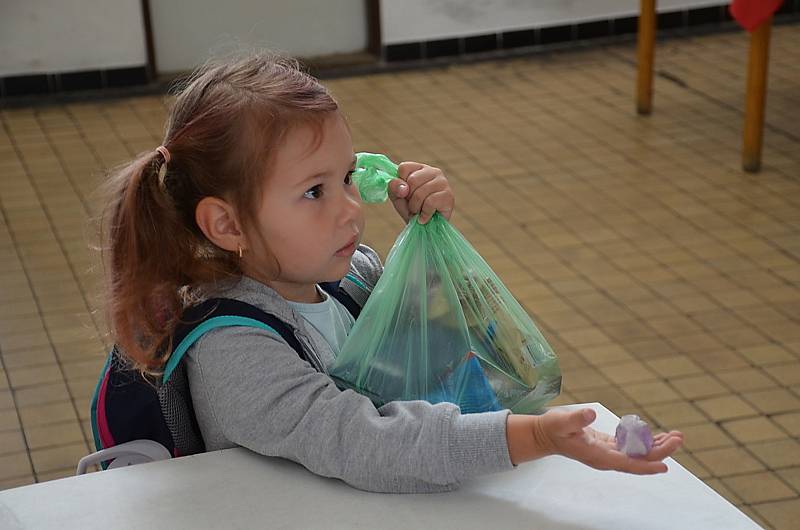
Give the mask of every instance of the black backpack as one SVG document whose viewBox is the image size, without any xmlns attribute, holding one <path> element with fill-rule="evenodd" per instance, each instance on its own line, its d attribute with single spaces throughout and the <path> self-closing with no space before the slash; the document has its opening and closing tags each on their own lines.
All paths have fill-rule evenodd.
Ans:
<svg viewBox="0 0 800 530">
<path fill-rule="evenodd" d="M 122 357 L 116 346 L 110 352 L 97 384 L 91 404 L 91 419 L 95 445 L 97 451 L 135 440 L 152 440 L 164 446 L 173 457 L 205 452 L 204 442 L 195 417 L 183 358 L 186 352 L 205 332 L 219 327 L 234 326 L 258 327 L 276 333 L 306 361 L 308 356 L 290 328 L 284 321 L 249 304 L 234 299 L 214 298 L 185 310 L 172 338 L 174 348 L 161 376 L 157 378 L 143 376 L 141 372 L 132 368 Z M 319 285 L 341 303 L 357 318 L 361 307 L 336 281 Z M 103 469 L 107 468 L 108 462 L 102 462 Z"/>
</svg>

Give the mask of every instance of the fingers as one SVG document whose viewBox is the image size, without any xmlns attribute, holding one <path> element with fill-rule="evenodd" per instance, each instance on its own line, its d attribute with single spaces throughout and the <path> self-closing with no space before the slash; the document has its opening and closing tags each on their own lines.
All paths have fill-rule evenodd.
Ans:
<svg viewBox="0 0 800 530">
<path fill-rule="evenodd" d="M 648 454 L 641 458 L 633 458 L 616 451 L 611 452 L 615 461 L 614 467 L 612 469 L 641 475 L 662 473 L 667 471 L 667 465 L 661 461 L 673 454 L 676 450 L 680 448 L 683 442 L 683 434 L 678 431 L 672 431 L 667 433 L 660 433 L 654 437 L 654 446 Z"/>
<path fill-rule="evenodd" d="M 569 428 L 569 432 L 579 432 L 594 422 L 596 418 L 596 413 L 594 410 L 587 408 L 571 411 L 567 413 L 568 415 L 565 423 Z"/>
<path fill-rule="evenodd" d="M 664 462 L 630 457 L 616 450 L 606 450 L 603 455 L 598 457 L 595 461 L 589 463 L 591 466 L 601 470 L 611 470 L 641 475 L 646 475 L 662 473 L 667 471 L 667 466 Z"/>
<path fill-rule="evenodd" d="M 420 214 L 419 221 L 422 225 L 427 223 L 437 210 L 448 220 L 454 208 L 454 198 L 447 179 L 440 169 L 413 162 L 403 162 L 398 167 L 398 179 L 406 182 L 408 186 L 408 194 L 401 191 L 401 182 L 396 183 L 394 187 L 397 191 L 393 193 L 393 197 L 404 197 L 407 203 L 407 210 L 409 215 Z"/>
<path fill-rule="evenodd" d="M 404 221 L 408 222 L 411 216 L 408 205 L 407 197 L 409 193 L 409 188 L 407 184 L 404 180 L 398 178 L 390 181 L 388 187 L 389 193 L 389 197 L 395 209 Z"/>
<path fill-rule="evenodd" d="M 420 213 L 420 223 L 424 225 L 438 208 L 442 214 L 449 214 L 452 209 L 451 194 L 447 180 L 439 169 L 431 167 L 425 167 L 410 174 L 407 179 L 410 190 L 407 200 L 409 211 L 413 214 Z"/>
<path fill-rule="evenodd" d="M 644 458 L 649 461 L 660 461 L 669 456 L 682 446 L 683 442 L 683 437 L 682 433 L 675 431 L 668 433 L 661 433 L 665 436 L 659 436 L 657 440 L 654 440 L 654 445 L 651 450 Z"/>
<path fill-rule="evenodd" d="M 419 224 L 426 224 L 433 216 L 437 211 L 449 220 L 452 212 L 452 195 L 447 191 L 439 191 L 426 196 L 419 210 L 420 215 L 419 220 Z M 408 208 L 411 210 L 411 206 Z"/>
<path fill-rule="evenodd" d="M 423 164 L 417 162 L 408 161 L 398 164 L 398 178 L 407 181 L 409 176 L 414 172 L 421 169 L 425 167 Z"/>
<path fill-rule="evenodd" d="M 572 411 L 555 409 L 547 411 L 542 417 L 546 425 L 548 431 L 560 437 L 565 437 L 580 433 L 596 419 L 596 412 L 591 409 L 586 408 Z M 591 429 L 588 429 L 596 439 L 598 433 Z"/>
<path fill-rule="evenodd" d="M 405 180 L 399 178 L 395 178 L 389 182 L 388 188 L 390 196 L 394 198 L 406 198 L 409 192 L 409 188 Z"/>
<path fill-rule="evenodd" d="M 625 457 L 627 460 L 618 468 L 616 470 L 639 475 L 649 475 L 663 473 L 669 469 L 666 464 L 660 461 L 653 461 L 633 459 L 629 457 Z"/>
</svg>

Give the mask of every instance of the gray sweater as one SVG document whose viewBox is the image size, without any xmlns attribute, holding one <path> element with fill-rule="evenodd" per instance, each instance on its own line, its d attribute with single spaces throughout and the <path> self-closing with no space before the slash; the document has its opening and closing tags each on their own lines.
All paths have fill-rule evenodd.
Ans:
<svg viewBox="0 0 800 530">
<path fill-rule="evenodd" d="M 264 455 L 286 458 L 299 463 L 316 474 L 338 478 L 355 487 L 369 491 L 421 493 L 452 490 L 468 477 L 512 468 L 506 441 L 506 419 L 509 411 L 462 415 L 456 406 L 448 403 L 432 405 L 423 401 L 393 402 L 376 409 L 369 399 L 350 390 L 340 391 L 325 372 L 325 365 L 318 360 L 333 355 L 326 341 L 300 318 L 282 297 L 269 287 L 248 277 L 208 291 L 210 295 L 236 299 L 253 305 L 279 318 L 288 324 L 310 356 L 311 363 L 305 361 L 277 335 L 258 328 L 240 327 L 217 328 L 208 332 L 188 350 L 186 359 L 190 388 L 195 411 L 207 450 L 242 446 Z M 350 272 L 371 291 L 380 276 L 383 267 L 376 253 L 362 244 L 354 255 Z"/>
</svg>

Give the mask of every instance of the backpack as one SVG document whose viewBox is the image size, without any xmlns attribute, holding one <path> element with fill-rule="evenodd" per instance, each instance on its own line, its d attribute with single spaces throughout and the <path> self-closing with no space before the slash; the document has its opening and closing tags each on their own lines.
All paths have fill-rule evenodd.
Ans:
<svg viewBox="0 0 800 530">
<path fill-rule="evenodd" d="M 110 352 L 103 368 L 92 399 L 90 415 L 96 450 L 98 451 L 136 440 L 151 440 L 163 446 L 173 457 L 190 455 L 206 451 L 194 412 L 189 389 L 184 357 L 186 352 L 205 332 L 219 327 L 234 326 L 245 326 L 261 328 L 278 334 L 303 360 L 308 360 L 306 353 L 290 327 L 282 320 L 247 303 L 232 299 L 214 298 L 186 309 L 172 337 L 173 351 L 160 377 L 146 376 L 128 364 L 115 345 Z M 319 283 L 321 288 L 345 306 L 356 319 L 359 315 L 361 307 L 337 282 Z M 110 461 L 103 461 L 101 465 L 106 470 Z"/>
</svg>

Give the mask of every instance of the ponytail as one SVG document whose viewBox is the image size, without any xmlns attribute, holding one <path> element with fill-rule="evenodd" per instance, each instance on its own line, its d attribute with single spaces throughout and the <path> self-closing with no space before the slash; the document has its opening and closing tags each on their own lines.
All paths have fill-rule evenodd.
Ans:
<svg viewBox="0 0 800 530">
<path fill-rule="evenodd" d="M 151 370 L 164 362 L 172 348 L 167 344 L 189 295 L 183 288 L 198 281 L 208 280 L 208 272 L 197 274 L 195 250 L 204 243 L 197 232 L 187 230 L 185 221 L 167 189 L 166 180 L 168 169 L 164 153 L 157 150 L 139 156 L 127 166 L 120 169 L 108 182 L 108 194 L 112 197 L 103 216 L 102 237 L 106 243 L 103 248 L 107 272 L 107 311 L 116 343 L 133 363 L 143 370 Z M 226 264 L 210 268 L 218 276 L 225 275 L 233 260 L 228 259 Z M 204 264 L 207 270 L 214 260 Z"/>
</svg>

